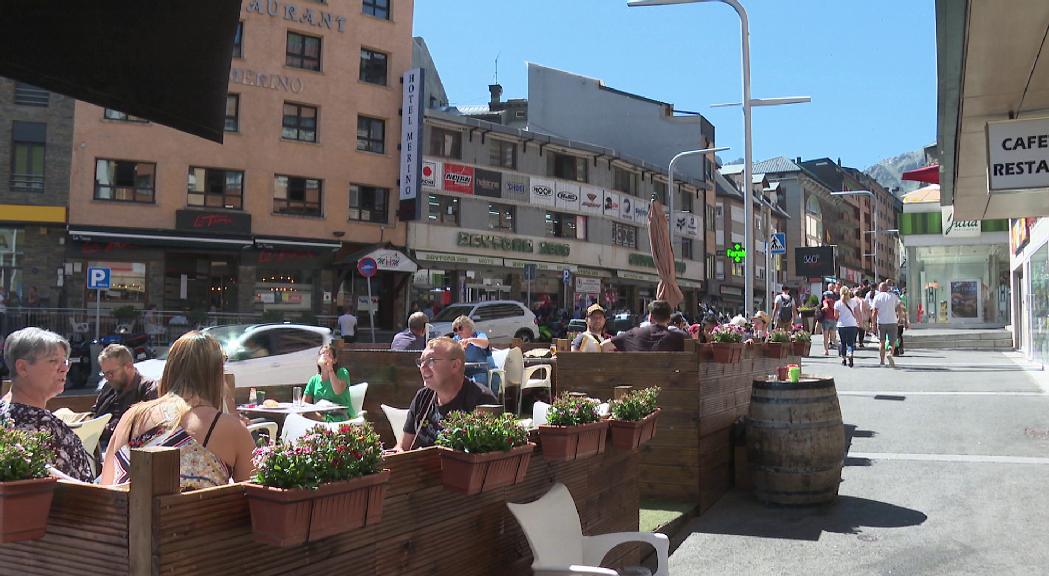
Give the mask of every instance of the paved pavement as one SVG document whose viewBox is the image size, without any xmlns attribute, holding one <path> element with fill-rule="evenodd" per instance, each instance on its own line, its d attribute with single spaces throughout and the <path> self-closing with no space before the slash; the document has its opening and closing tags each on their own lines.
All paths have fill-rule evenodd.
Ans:
<svg viewBox="0 0 1049 576">
<path fill-rule="evenodd" d="M 897 361 L 897 369 L 878 367 L 876 348 L 858 352 L 855 369 L 844 368 L 833 358 L 815 357 L 806 362 L 805 371 L 835 377 L 850 447 L 837 504 L 814 508 L 779 508 L 762 506 L 748 493 L 733 491 L 701 517 L 692 521 L 676 536 L 683 541 L 671 557 L 671 573 L 677 575 L 913 575 L 1028 575 L 1049 573 L 1049 549 L 1042 536 L 1049 519 L 1049 380 L 1039 367 L 1027 368 L 1015 353 L 911 350 Z M 823 350 L 818 340 L 812 349 Z"/>
</svg>

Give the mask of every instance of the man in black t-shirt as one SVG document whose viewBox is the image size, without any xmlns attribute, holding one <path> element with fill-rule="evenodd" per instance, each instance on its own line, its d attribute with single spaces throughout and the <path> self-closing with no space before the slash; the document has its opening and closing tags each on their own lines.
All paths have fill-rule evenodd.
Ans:
<svg viewBox="0 0 1049 576">
<path fill-rule="evenodd" d="M 403 430 L 404 434 L 398 449 L 404 451 L 433 446 L 440 430 L 443 418 L 453 411 L 471 412 L 479 405 L 500 403 L 498 398 L 487 388 L 465 378 L 465 354 L 462 346 L 449 338 L 441 337 L 429 341 L 418 361 L 424 387 L 418 391 L 410 405 Z"/>
<path fill-rule="evenodd" d="M 662 300 L 655 300 L 650 304 L 649 311 L 650 325 L 636 328 L 607 340 L 602 343 L 603 351 L 662 351 L 671 352 L 684 350 L 684 340 L 688 335 L 680 330 L 671 330 L 667 327 L 671 317 L 671 309 L 668 303 Z"/>
</svg>

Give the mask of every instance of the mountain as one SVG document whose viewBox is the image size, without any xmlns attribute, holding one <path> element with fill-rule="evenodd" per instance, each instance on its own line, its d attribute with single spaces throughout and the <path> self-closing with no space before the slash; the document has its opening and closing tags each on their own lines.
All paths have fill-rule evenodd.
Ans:
<svg viewBox="0 0 1049 576">
<path fill-rule="evenodd" d="M 895 156 L 881 161 L 866 169 L 865 173 L 872 177 L 882 185 L 891 190 L 898 188 L 896 195 L 901 196 L 922 186 L 923 183 L 900 180 L 903 172 L 919 168 L 925 165 L 925 157 L 923 148 Z"/>
</svg>

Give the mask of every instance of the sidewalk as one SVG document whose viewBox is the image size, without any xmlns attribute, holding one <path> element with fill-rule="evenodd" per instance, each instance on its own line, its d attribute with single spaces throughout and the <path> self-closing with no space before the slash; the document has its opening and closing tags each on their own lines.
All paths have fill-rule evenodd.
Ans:
<svg viewBox="0 0 1049 576">
<path fill-rule="evenodd" d="M 842 367 L 835 357 L 824 358 L 818 338 L 813 347 L 821 355 L 805 361 L 805 371 L 835 377 L 849 446 L 838 503 L 820 508 L 777 508 L 762 506 L 748 493 L 734 491 L 676 535 L 681 544 L 671 557 L 672 573 L 713 575 L 866 574 L 936 575 L 1041 574 L 1049 564 L 1049 551 L 1040 534 L 1049 521 L 1049 496 L 1044 487 L 1049 468 L 1049 398 L 1039 381 L 1045 374 L 1015 361 L 1011 353 L 909 349 L 895 369 L 879 367 L 876 348 L 858 352 L 854 369 Z"/>
</svg>

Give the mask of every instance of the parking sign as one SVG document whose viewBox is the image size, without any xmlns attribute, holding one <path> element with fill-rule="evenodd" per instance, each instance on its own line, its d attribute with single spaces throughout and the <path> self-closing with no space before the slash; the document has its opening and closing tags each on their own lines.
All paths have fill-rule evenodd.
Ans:
<svg viewBox="0 0 1049 576">
<path fill-rule="evenodd" d="M 88 289 L 98 290 L 109 289 L 111 284 L 111 268 L 91 267 L 87 268 L 87 285 Z"/>
</svg>

